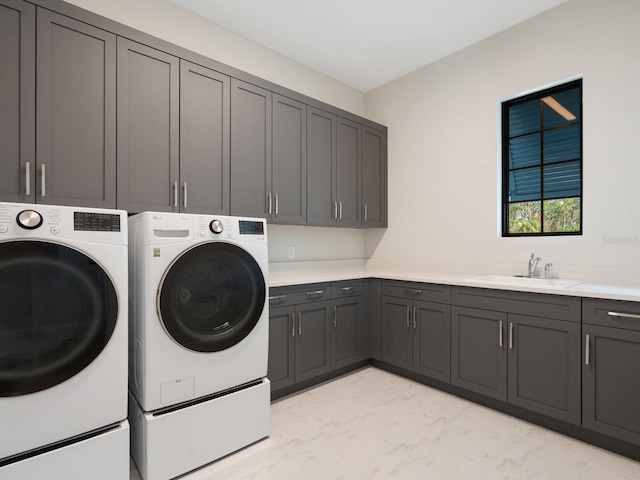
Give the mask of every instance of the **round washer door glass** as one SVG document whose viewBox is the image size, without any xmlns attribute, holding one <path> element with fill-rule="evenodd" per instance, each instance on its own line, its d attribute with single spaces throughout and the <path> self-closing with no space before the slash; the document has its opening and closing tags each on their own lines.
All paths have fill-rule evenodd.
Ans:
<svg viewBox="0 0 640 480">
<path fill-rule="evenodd" d="M 75 375 L 89 365 L 102 351 L 108 342 L 115 328 L 118 312 L 117 294 L 109 276 L 94 260 L 79 251 L 59 244 L 37 241 L 13 241 L 0 244 L 0 397 L 16 396 L 40 391 L 61 383 Z"/>
<path fill-rule="evenodd" d="M 229 348 L 243 340 L 254 328 L 261 316 L 265 305 L 266 289 L 265 279 L 257 262 L 247 251 L 235 245 L 223 242 L 212 242 L 198 245 L 185 252 L 172 263 L 165 273 L 158 292 L 158 313 L 165 330 L 177 343 L 190 350 L 202 352 L 214 352 Z"/>
</svg>

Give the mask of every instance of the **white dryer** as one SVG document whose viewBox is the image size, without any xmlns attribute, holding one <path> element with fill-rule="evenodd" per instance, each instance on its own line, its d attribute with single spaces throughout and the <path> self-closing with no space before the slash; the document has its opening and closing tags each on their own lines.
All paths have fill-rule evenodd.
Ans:
<svg viewBox="0 0 640 480">
<path fill-rule="evenodd" d="M 129 386 L 143 410 L 149 412 L 226 390 L 265 377 L 267 373 L 268 351 L 268 322 L 267 289 L 268 261 L 266 223 L 264 219 L 257 219 L 189 214 L 144 212 L 129 218 L 131 313 Z"/>
<path fill-rule="evenodd" d="M 66 479 L 84 479 L 93 468 L 91 478 L 128 479 L 129 429 L 127 419 L 127 222 L 126 211 L 8 203 L 0 203 L 0 423 L 3 432 L 0 436 L 0 478 L 45 478 L 55 471 Z"/>
<path fill-rule="evenodd" d="M 270 383 L 266 378 L 268 355 L 268 323 L 267 290 L 268 261 L 266 223 L 263 219 L 168 213 L 145 212 L 129 218 L 130 252 L 130 385 L 129 415 L 131 426 L 131 453 L 144 480 L 167 480 L 204 465 L 267 436 L 269 432 Z"/>
</svg>

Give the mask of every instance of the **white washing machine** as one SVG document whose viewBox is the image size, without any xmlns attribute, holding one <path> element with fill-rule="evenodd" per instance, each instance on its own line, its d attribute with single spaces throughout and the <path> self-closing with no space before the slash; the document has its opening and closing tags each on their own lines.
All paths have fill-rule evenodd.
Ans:
<svg viewBox="0 0 640 480">
<path fill-rule="evenodd" d="M 268 357 L 268 315 L 267 294 L 268 260 L 266 223 L 265 219 L 188 214 L 145 212 L 129 218 L 130 310 L 129 360 L 130 420 L 132 427 L 132 455 L 143 477 L 148 480 L 171 478 L 193 469 L 267 436 L 269 431 L 269 383 L 266 378 Z M 246 433 L 240 439 L 231 441 L 242 427 Z"/>
<path fill-rule="evenodd" d="M 124 211 L 43 205 L 0 203 L 0 423 L 3 432 L 0 436 L 0 479 L 55 477 L 84 480 L 90 465 L 96 470 L 91 478 L 128 479 L 127 362 L 128 275 L 127 270 L 127 217 Z"/>
</svg>

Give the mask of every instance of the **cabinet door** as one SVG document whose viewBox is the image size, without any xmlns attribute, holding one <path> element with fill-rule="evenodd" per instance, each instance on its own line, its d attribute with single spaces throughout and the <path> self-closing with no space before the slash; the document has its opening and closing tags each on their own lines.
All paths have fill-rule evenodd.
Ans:
<svg viewBox="0 0 640 480">
<path fill-rule="evenodd" d="M 327 300 L 296 306 L 296 335 L 295 346 L 296 366 L 295 378 L 297 382 L 311 378 L 329 371 L 331 367 L 330 360 L 330 336 L 329 323 L 330 301 Z"/>
<path fill-rule="evenodd" d="M 307 223 L 315 225 L 335 225 L 337 216 L 336 183 L 336 150 L 337 146 L 336 129 L 337 120 L 336 116 L 315 108 L 307 107 Z"/>
<path fill-rule="evenodd" d="M 590 325 L 583 325 L 582 386 L 583 410 L 582 423 L 585 427 L 640 446 L 640 376 L 637 371 L 640 364 L 640 331 L 629 330 Z"/>
<path fill-rule="evenodd" d="M 363 320 L 364 301 L 362 296 L 338 299 L 332 301 L 332 356 L 333 368 L 338 368 L 352 364 L 363 359 L 363 330 L 362 326 Z"/>
<path fill-rule="evenodd" d="M 413 301 L 404 299 L 384 296 L 382 298 L 382 346 L 381 357 L 382 361 L 411 371 L 412 365 L 412 331 L 411 322 Z"/>
<path fill-rule="evenodd" d="M 294 326 L 294 307 L 285 307 L 271 308 L 269 312 L 269 342 L 268 371 L 267 375 L 271 383 L 271 390 L 274 391 L 293 384 L 295 379 L 294 370 L 294 338 L 295 333 Z"/>
<path fill-rule="evenodd" d="M 33 203 L 35 199 L 35 6 L 18 0 L 0 0 L 0 105 L 0 201 L 21 202 Z"/>
<path fill-rule="evenodd" d="M 232 78 L 231 105 L 231 199 L 230 210 L 232 215 L 246 216 L 267 218 L 274 209 L 274 199 L 271 193 L 271 125 L 272 105 L 271 92 Z"/>
<path fill-rule="evenodd" d="M 451 383 L 487 396 L 501 400 L 506 401 L 507 397 L 507 364 L 505 334 L 507 319 L 507 313 L 489 311 L 464 307 L 452 307 L 451 376 Z"/>
<path fill-rule="evenodd" d="M 385 133 L 363 126 L 362 131 L 362 223 L 364 227 L 387 227 L 387 137 Z"/>
<path fill-rule="evenodd" d="M 117 177 L 117 207 L 133 213 L 147 210 L 156 211 L 179 211 L 179 62 L 178 58 L 118 36 L 117 113 L 118 172 Z"/>
<path fill-rule="evenodd" d="M 229 215 L 230 157 L 230 77 L 180 59 L 180 211 L 192 213 L 216 214 Z"/>
<path fill-rule="evenodd" d="M 44 9 L 37 9 L 37 139 L 36 148 L 38 179 L 36 189 L 36 201 L 42 203 L 111 208 L 116 207 L 116 35 Z"/>
<path fill-rule="evenodd" d="M 413 311 L 413 371 L 446 382 L 450 382 L 450 345 L 451 323 L 451 307 L 448 305 L 418 301 L 415 301 Z"/>
<path fill-rule="evenodd" d="M 580 388 L 580 324 L 514 314 L 509 314 L 507 338 L 508 350 L 508 402 L 570 423 L 580 424 L 581 395 Z"/>
<path fill-rule="evenodd" d="M 338 117 L 337 126 L 337 147 L 336 192 L 338 204 L 338 225 L 345 226 L 361 226 L 361 220 L 361 133 L 361 124 Z"/>
<path fill-rule="evenodd" d="M 306 105 L 282 96 L 273 94 L 272 162 L 272 204 L 271 219 L 275 222 L 293 224 L 304 224 L 306 220 L 306 127 Z"/>
</svg>

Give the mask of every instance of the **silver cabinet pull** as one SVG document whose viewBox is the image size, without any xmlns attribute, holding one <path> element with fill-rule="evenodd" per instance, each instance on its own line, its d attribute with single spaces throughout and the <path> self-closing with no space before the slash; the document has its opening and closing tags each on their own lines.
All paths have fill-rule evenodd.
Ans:
<svg viewBox="0 0 640 480">
<path fill-rule="evenodd" d="M 608 311 L 608 316 L 623 318 L 632 319 L 640 319 L 640 315 L 631 313 Z"/>
<path fill-rule="evenodd" d="M 338 202 L 336 201 L 334 201 L 334 217 L 337 221 L 338 217 Z"/>
<path fill-rule="evenodd" d="M 44 197 L 46 196 L 46 168 L 45 164 L 42 164 L 41 173 L 41 196 Z"/>
<path fill-rule="evenodd" d="M 291 320 L 291 336 L 294 337 L 295 335 L 295 314 L 292 312 L 290 316 Z"/>
<path fill-rule="evenodd" d="M 277 216 L 279 212 L 279 206 L 278 193 L 276 193 L 275 196 L 275 215 Z"/>
<path fill-rule="evenodd" d="M 342 215 L 343 217 L 342 211 L 343 213 L 342 206 L 342 201 L 339 201 L 339 219 L 342 220 Z"/>
<path fill-rule="evenodd" d="M 298 335 L 301 335 L 302 333 L 302 312 L 299 312 L 298 315 Z"/>
<path fill-rule="evenodd" d="M 337 327 L 337 308 L 334 304 L 332 311 L 333 315 L 333 319 L 332 324 L 333 322 L 333 327 Z"/>
<path fill-rule="evenodd" d="M 306 292 L 307 297 L 314 296 L 318 296 L 324 294 L 324 290 L 319 290 L 315 291 Z"/>
<path fill-rule="evenodd" d="M 356 293 L 356 288 L 354 287 L 349 286 L 347 287 L 342 287 L 340 290 L 341 293 L 345 295 L 348 295 Z"/>
<path fill-rule="evenodd" d="M 286 295 L 282 294 L 284 295 L 279 295 L 271 296 L 269 297 L 269 301 L 280 301 L 286 299 Z"/>
<path fill-rule="evenodd" d="M 178 185 L 178 180 L 174 181 L 174 204 L 173 206 L 177 208 L 178 206 L 179 201 L 178 198 L 179 194 Z"/>
<path fill-rule="evenodd" d="M 590 335 L 586 333 L 585 340 L 585 365 L 590 365 Z"/>
<path fill-rule="evenodd" d="M 414 330 L 417 329 L 417 307 L 414 307 L 413 314 L 413 326 Z"/>
<path fill-rule="evenodd" d="M 502 347 L 503 345 L 503 322 L 501 319 L 499 322 L 499 346 Z"/>
<path fill-rule="evenodd" d="M 421 295 L 422 293 L 422 291 L 418 289 L 405 289 L 405 294 L 408 295 Z"/>
<path fill-rule="evenodd" d="M 406 323 L 407 328 L 410 328 L 410 323 L 411 307 L 409 306 L 407 306 Z"/>
<path fill-rule="evenodd" d="M 272 211 L 272 194 L 270 191 L 268 194 L 268 214 L 271 215 Z"/>
<path fill-rule="evenodd" d="M 510 322 L 509 325 L 509 349 L 513 349 L 513 322 Z"/>
<path fill-rule="evenodd" d="M 25 193 L 26 195 L 30 195 L 31 188 L 30 171 L 30 163 L 28 160 L 25 164 Z"/>
<path fill-rule="evenodd" d="M 364 207 L 364 221 L 366 224 L 368 217 L 368 212 L 367 205 L 365 202 Z"/>
<path fill-rule="evenodd" d="M 184 189 L 184 200 L 183 204 L 184 208 L 187 208 L 188 202 L 188 197 L 187 182 L 185 181 L 183 185 Z"/>
</svg>

